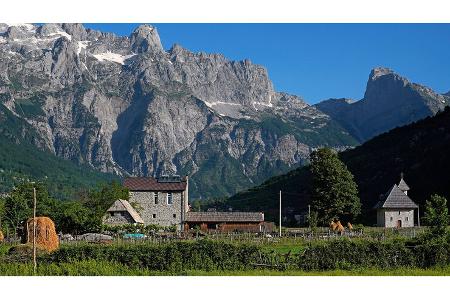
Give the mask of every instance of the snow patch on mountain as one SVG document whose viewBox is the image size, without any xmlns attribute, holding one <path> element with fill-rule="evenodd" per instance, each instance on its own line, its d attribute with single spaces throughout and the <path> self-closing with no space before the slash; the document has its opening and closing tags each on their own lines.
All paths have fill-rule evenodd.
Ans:
<svg viewBox="0 0 450 300">
<path fill-rule="evenodd" d="M 119 54 L 108 51 L 108 52 L 96 54 L 93 54 L 94 57 L 101 62 L 105 61 L 109 61 L 121 64 L 122 65 L 124 65 L 126 60 L 136 55 L 137 54 L 123 55 Z"/>
<path fill-rule="evenodd" d="M 72 40 L 72 36 L 64 31 L 56 31 L 58 32 L 51 33 L 46 36 L 50 37 L 55 36 L 58 38 L 60 36 L 64 36 L 69 40 L 71 41 Z"/>
<path fill-rule="evenodd" d="M 218 101 L 212 102 L 204 101 L 203 99 L 203 101 L 208 107 L 212 108 L 213 106 L 222 105 L 227 105 L 238 106 L 242 106 L 242 104 L 237 103 L 233 103 Z"/>
<path fill-rule="evenodd" d="M 81 55 L 80 54 L 82 50 L 82 49 L 86 49 L 90 42 L 91 41 L 78 41 L 77 54 L 77 55 Z"/>
</svg>

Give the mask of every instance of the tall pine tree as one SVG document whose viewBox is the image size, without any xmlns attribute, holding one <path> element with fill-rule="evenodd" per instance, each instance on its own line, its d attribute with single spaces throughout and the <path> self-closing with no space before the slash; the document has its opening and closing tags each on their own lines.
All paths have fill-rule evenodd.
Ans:
<svg viewBox="0 0 450 300">
<path fill-rule="evenodd" d="M 358 194 L 358 189 L 352 174 L 334 151 L 328 148 L 323 148 L 311 153 L 310 157 L 311 161 L 312 185 L 311 198 L 312 210 L 317 212 L 319 223 L 327 224 L 334 219 L 339 219 L 345 222 L 350 221 L 360 214 L 361 210 L 361 203 Z"/>
</svg>

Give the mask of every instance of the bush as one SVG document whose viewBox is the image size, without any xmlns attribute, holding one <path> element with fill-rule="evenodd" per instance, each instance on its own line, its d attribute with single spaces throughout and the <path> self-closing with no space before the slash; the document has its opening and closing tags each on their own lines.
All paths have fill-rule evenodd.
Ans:
<svg viewBox="0 0 450 300">
<path fill-rule="evenodd" d="M 409 267 L 416 265 L 416 260 L 415 253 L 412 248 L 408 248 L 403 241 L 399 240 L 384 242 L 361 240 L 340 239 L 340 240 L 329 241 L 308 247 L 298 260 L 298 268 L 305 270 L 324 270 L 343 269 L 368 268 L 382 268 Z"/>
</svg>

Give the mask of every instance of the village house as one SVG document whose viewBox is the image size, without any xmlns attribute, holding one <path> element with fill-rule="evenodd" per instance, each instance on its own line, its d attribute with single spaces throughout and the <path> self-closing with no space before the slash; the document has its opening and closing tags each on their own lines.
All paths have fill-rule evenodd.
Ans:
<svg viewBox="0 0 450 300">
<path fill-rule="evenodd" d="M 377 226 L 382 227 L 393 228 L 414 227 L 415 222 L 414 213 L 415 209 L 418 209 L 418 205 L 411 200 L 408 195 L 409 187 L 404 180 L 402 174 L 399 184 L 394 184 L 386 194 L 380 196 L 380 199 L 374 208 L 377 210 Z"/>
<path fill-rule="evenodd" d="M 123 184 L 129 191 L 129 201 L 121 200 L 117 200 L 108 210 L 103 220 L 104 224 L 113 225 L 131 224 L 142 223 L 146 225 L 153 224 L 167 227 L 170 226 L 176 226 L 177 230 L 187 230 L 197 228 L 203 231 L 214 230 L 225 232 L 235 231 L 256 232 L 269 232 L 273 230 L 273 223 L 264 222 L 264 214 L 261 212 L 218 212 L 214 211 L 202 212 L 191 212 L 189 208 L 189 198 L 188 193 L 189 189 L 188 176 L 185 177 L 175 176 L 162 176 L 158 178 L 146 177 L 134 177 L 126 178 Z"/>
<path fill-rule="evenodd" d="M 134 203 L 140 208 L 139 213 L 145 225 L 154 224 L 162 226 L 176 226 L 178 230 L 182 230 L 186 212 L 188 211 L 188 177 L 172 176 L 162 176 L 158 178 L 146 177 L 132 177 L 124 179 L 124 185 L 129 191 L 129 202 Z"/>
</svg>

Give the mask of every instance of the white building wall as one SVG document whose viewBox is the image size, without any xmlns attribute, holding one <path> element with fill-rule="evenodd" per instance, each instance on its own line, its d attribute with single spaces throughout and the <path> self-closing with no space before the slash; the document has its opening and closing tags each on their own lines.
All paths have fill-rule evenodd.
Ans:
<svg viewBox="0 0 450 300">
<path fill-rule="evenodd" d="M 382 210 L 378 210 L 377 215 L 377 222 L 379 226 L 390 228 L 394 228 L 398 226 L 398 221 L 401 220 L 401 227 L 414 227 L 414 209 L 384 209 Z"/>
</svg>

